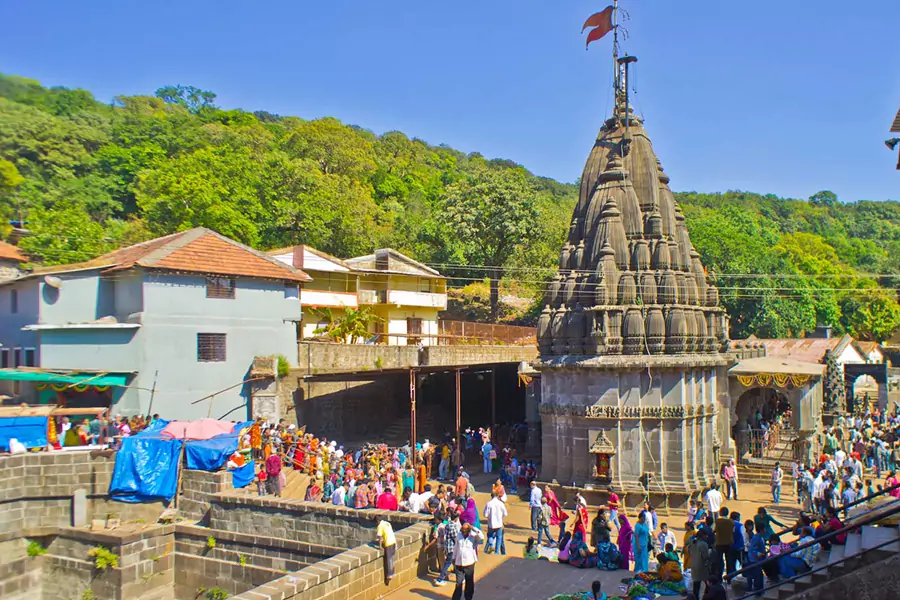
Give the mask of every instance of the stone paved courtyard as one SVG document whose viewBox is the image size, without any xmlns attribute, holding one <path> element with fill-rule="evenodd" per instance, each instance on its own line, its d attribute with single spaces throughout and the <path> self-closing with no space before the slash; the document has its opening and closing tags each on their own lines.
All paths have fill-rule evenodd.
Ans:
<svg viewBox="0 0 900 600">
<path fill-rule="evenodd" d="M 580 569 L 544 561 L 527 561 L 521 558 L 525 542 L 531 536 L 529 510 L 526 502 L 510 495 L 506 534 L 507 556 L 481 554 L 476 569 L 476 599 L 495 600 L 501 599 L 532 600 L 546 600 L 554 594 L 589 590 L 592 582 L 599 579 L 603 585 L 602 590 L 609 595 L 618 595 L 620 582 L 632 574 L 623 570 L 611 572 L 594 569 Z M 753 517 L 759 506 L 766 506 L 770 514 L 786 524 L 794 521 L 798 512 L 795 496 L 785 488 L 780 506 L 773 505 L 767 486 L 746 484 L 742 486 L 742 501 L 725 503 L 729 509 L 740 512 L 743 520 Z M 451 598 L 454 588 L 453 582 L 441 587 L 434 586 L 435 574 L 422 577 L 388 595 L 389 600 L 414 600 Z M 681 543 L 686 515 L 685 510 L 672 510 L 670 515 L 658 510 L 660 522 L 667 522 L 676 535 L 676 539 Z M 472 473 L 477 490 L 476 499 L 480 511 L 489 498 L 490 481 L 483 475 Z M 591 507 L 591 519 L 596 514 L 596 508 Z"/>
</svg>

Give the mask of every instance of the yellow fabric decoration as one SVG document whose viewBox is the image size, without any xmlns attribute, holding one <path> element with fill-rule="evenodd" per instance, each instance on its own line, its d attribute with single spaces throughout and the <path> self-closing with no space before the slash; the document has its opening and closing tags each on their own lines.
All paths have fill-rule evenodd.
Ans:
<svg viewBox="0 0 900 600">
<path fill-rule="evenodd" d="M 790 375 L 786 374 L 773 374 L 773 378 L 775 383 L 778 387 L 786 387 L 790 379 Z"/>
<path fill-rule="evenodd" d="M 791 375 L 791 381 L 795 387 L 801 387 L 809 381 L 810 377 L 809 375 Z"/>
<path fill-rule="evenodd" d="M 749 376 L 745 375 L 737 375 L 738 380 L 743 386 L 747 387 L 752 386 L 756 378 L 750 374 Z"/>
</svg>

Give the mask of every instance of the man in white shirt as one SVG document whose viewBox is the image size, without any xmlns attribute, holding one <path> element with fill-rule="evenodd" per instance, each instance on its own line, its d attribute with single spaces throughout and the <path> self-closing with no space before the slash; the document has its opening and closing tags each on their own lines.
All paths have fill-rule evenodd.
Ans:
<svg viewBox="0 0 900 600">
<path fill-rule="evenodd" d="M 462 600 L 464 594 L 465 600 L 473 600 L 475 588 L 474 576 L 475 564 L 478 559 L 476 549 L 477 543 L 485 539 L 480 529 L 473 529 L 469 523 L 464 523 L 461 527 L 453 553 L 456 578 L 456 586 L 451 600 Z"/>
<path fill-rule="evenodd" d="M 718 484 L 712 483 L 710 489 L 705 493 L 705 498 L 710 515 L 717 515 L 721 508 L 723 501 L 723 496 L 718 490 Z"/>
<path fill-rule="evenodd" d="M 506 554 L 503 528 L 504 524 L 504 518 L 508 513 L 506 506 L 496 494 L 492 492 L 491 499 L 486 505 L 484 511 L 484 515 L 487 523 L 488 531 L 486 547 L 485 552 L 489 554 L 494 552 L 504 555 Z"/>
<path fill-rule="evenodd" d="M 422 496 L 414 492 L 410 494 L 410 495 L 407 501 L 408 508 L 411 513 L 420 513 L 425 503 L 421 501 Z"/>
<path fill-rule="evenodd" d="M 333 505 L 340 506 L 344 506 L 345 504 L 346 497 L 349 487 L 347 482 L 337 487 L 333 493 L 331 497 L 331 501 Z"/>
<path fill-rule="evenodd" d="M 431 485 L 427 483 L 424 487 L 424 492 L 418 496 L 420 505 L 423 507 L 427 505 L 429 499 L 434 496 L 431 490 Z"/>
<path fill-rule="evenodd" d="M 674 533 L 668 530 L 667 522 L 660 524 L 660 530 L 657 536 L 657 541 L 658 545 L 657 548 L 659 552 L 666 552 L 666 544 L 671 544 L 673 551 L 677 549 L 677 541 Z"/>
<path fill-rule="evenodd" d="M 531 524 L 533 532 L 538 530 L 538 522 L 541 512 L 541 503 L 542 491 L 533 480 L 530 484 L 530 494 L 529 505 L 531 513 Z"/>
</svg>

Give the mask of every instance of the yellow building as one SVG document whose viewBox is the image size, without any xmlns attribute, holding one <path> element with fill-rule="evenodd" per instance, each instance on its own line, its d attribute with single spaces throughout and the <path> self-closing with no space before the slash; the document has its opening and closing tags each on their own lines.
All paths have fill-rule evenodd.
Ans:
<svg viewBox="0 0 900 600">
<path fill-rule="evenodd" d="M 314 280 L 304 284 L 300 294 L 302 309 L 301 338 L 311 338 L 319 336 L 315 331 L 328 325 L 322 315 L 322 309 L 329 309 L 335 320 L 343 318 L 349 308 L 355 310 L 362 306 L 370 306 L 379 320 L 370 327 L 372 337 L 362 342 L 401 345 L 413 344 L 436 345 L 438 341 L 438 314 L 447 307 L 446 279 L 438 272 L 392 249 L 381 249 L 370 255 L 343 260 L 304 245 L 270 251 L 269 255 L 309 274 Z"/>
</svg>

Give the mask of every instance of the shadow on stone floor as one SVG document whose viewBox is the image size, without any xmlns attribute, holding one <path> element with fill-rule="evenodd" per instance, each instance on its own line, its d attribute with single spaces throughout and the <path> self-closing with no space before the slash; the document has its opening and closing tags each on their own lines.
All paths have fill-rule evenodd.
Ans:
<svg viewBox="0 0 900 600">
<path fill-rule="evenodd" d="M 629 571 L 601 571 L 597 569 L 582 569 L 545 561 L 534 561 L 510 557 L 482 556 L 476 568 L 476 598 L 487 598 L 491 599 L 512 598 L 519 600 L 544 600 L 556 594 L 589 591 L 594 580 L 601 581 L 603 591 L 610 595 L 618 595 L 621 581 L 632 576 Z M 430 579 L 419 578 L 408 588 L 390 595 L 390 600 L 411 600 L 425 598 L 434 600 L 452 597 L 455 579 L 451 575 L 451 583 L 442 587 L 434 587 Z"/>
</svg>

